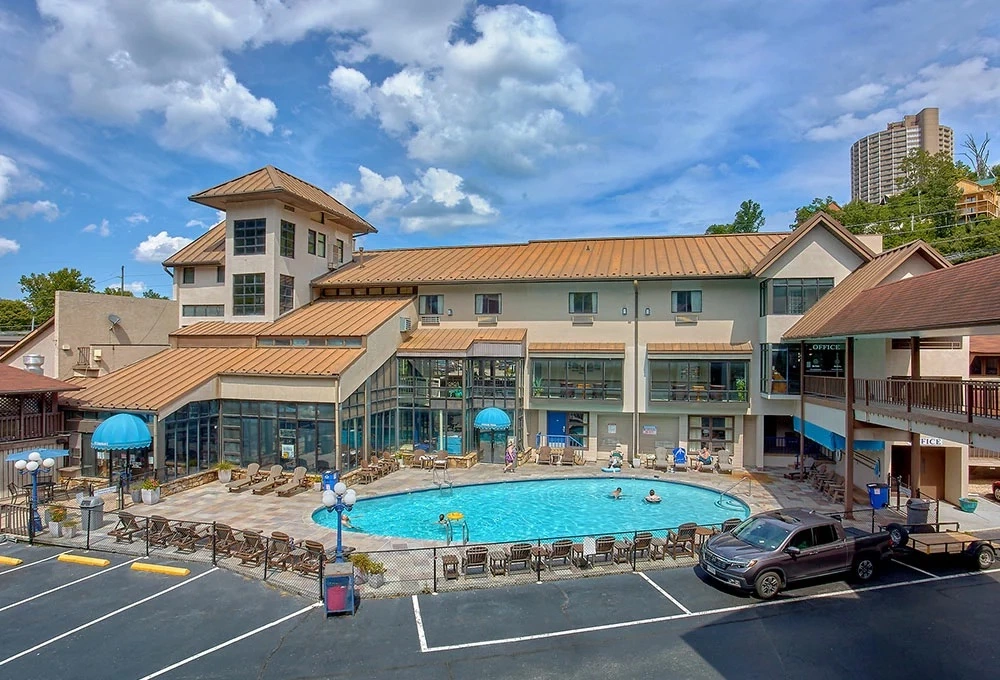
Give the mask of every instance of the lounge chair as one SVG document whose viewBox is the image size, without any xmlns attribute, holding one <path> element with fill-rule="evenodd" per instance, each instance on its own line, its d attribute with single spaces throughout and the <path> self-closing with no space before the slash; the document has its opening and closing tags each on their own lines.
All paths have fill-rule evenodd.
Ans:
<svg viewBox="0 0 1000 680">
<path fill-rule="evenodd" d="M 301 546 L 305 553 L 292 565 L 292 570 L 300 573 L 306 576 L 318 576 L 321 566 L 321 561 L 325 559 L 325 548 L 323 544 L 309 539 L 302 541 Z"/>
<path fill-rule="evenodd" d="M 10 482 L 7 487 L 10 495 L 9 502 L 15 504 L 23 503 L 27 505 L 31 493 L 26 489 L 19 488 L 15 482 Z"/>
<path fill-rule="evenodd" d="M 732 455 L 726 449 L 721 449 L 716 452 L 715 469 L 716 472 L 722 474 L 733 474 L 733 468 Z"/>
<path fill-rule="evenodd" d="M 686 523 L 679 526 L 677 531 L 669 530 L 667 537 L 666 552 L 676 560 L 678 554 L 695 557 L 695 545 L 697 524 L 693 523 Z"/>
<path fill-rule="evenodd" d="M 271 490 L 282 482 L 283 478 L 281 465 L 272 465 L 267 478 L 250 486 L 249 488 L 253 494 L 264 494 Z"/>
<path fill-rule="evenodd" d="M 251 564 L 254 566 L 260 566 L 265 558 L 267 548 L 263 538 L 258 532 L 247 530 L 242 532 L 243 536 L 243 540 L 238 549 L 234 552 L 233 556 L 241 560 L 241 565 Z"/>
<path fill-rule="evenodd" d="M 736 518 L 730 518 L 723 522 L 720 529 L 720 533 L 726 533 L 731 531 L 737 527 L 743 520 Z"/>
<path fill-rule="evenodd" d="M 698 462 L 697 471 L 705 473 L 713 473 L 714 475 L 718 459 L 714 456 L 709 456 L 709 460 L 706 462 Z"/>
<path fill-rule="evenodd" d="M 306 467 L 300 466 L 295 468 L 292 478 L 285 483 L 275 488 L 275 493 L 279 496 L 289 496 L 301 490 L 309 485 L 305 478 L 307 471 Z"/>
<path fill-rule="evenodd" d="M 508 569 L 511 570 L 515 564 L 522 564 L 525 570 L 530 570 L 531 564 L 531 549 L 532 545 L 529 543 L 517 543 L 509 547 L 506 551 L 508 563 Z"/>
<path fill-rule="evenodd" d="M 488 549 L 484 546 L 474 546 L 466 549 L 462 562 L 461 568 L 463 573 L 468 577 L 471 570 L 478 569 L 480 573 L 486 576 Z"/>
<path fill-rule="evenodd" d="M 443 450 L 436 451 L 436 456 L 433 461 L 433 469 L 447 469 L 449 461 L 449 455 L 447 451 Z"/>
<path fill-rule="evenodd" d="M 229 525 L 221 523 L 215 523 L 215 536 L 214 549 L 217 555 L 226 556 L 231 556 L 241 543 L 237 538 L 234 531 Z"/>
<path fill-rule="evenodd" d="M 188 553 L 193 553 L 197 551 L 199 543 L 211 539 L 211 534 L 207 526 L 202 526 L 186 524 L 179 524 L 173 528 L 173 536 L 169 543 L 177 548 L 177 552 Z"/>
<path fill-rule="evenodd" d="M 258 481 L 260 466 L 258 463 L 250 463 L 247 467 L 245 476 L 241 479 L 230 481 L 227 485 L 227 492 L 240 491 Z"/>
<path fill-rule="evenodd" d="M 371 458 L 367 463 L 363 463 L 358 472 L 360 481 L 366 484 L 375 481 L 383 474 L 377 458 Z"/>
<path fill-rule="evenodd" d="M 161 516 L 154 515 L 149 518 L 147 537 L 148 546 L 155 547 L 166 548 L 168 544 L 173 538 L 174 532 L 167 519 Z"/>
<path fill-rule="evenodd" d="M 292 544 L 292 539 L 285 532 L 273 531 L 271 536 L 267 558 L 268 565 L 274 568 L 283 570 L 294 566 L 294 562 L 304 553 L 295 551 Z"/>
<path fill-rule="evenodd" d="M 686 452 L 681 448 L 675 455 L 674 453 L 673 468 L 674 472 L 686 472 L 688 468 L 688 464 Z"/>
<path fill-rule="evenodd" d="M 671 466 L 670 452 L 664 447 L 654 447 L 655 460 L 654 467 L 657 469 L 669 470 Z"/>
<path fill-rule="evenodd" d="M 537 462 L 539 464 L 544 464 L 548 465 L 551 464 L 551 448 L 547 445 L 539 448 Z"/>
<path fill-rule="evenodd" d="M 594 560 L 596 561 L 597 557 L 603 557 L 605 561 L 610 561 L 613 556 L 615 540 L 614 536 L 603 536 L 596 539 L 595 543 Z"/>
<path fill-rule="evenodd" d="M 141 526 L 134 515 L 125 511 L 119 511 L 118 516 L 118 522 L 115 528 L 109 531 L 108 535 L 115 537 L 117 543 L 126 541 L 132 543 L 137 535 L 145 531 L 145 527 Z"/>
<path fill-rule="evenodd" d="M 555 560 L 562 560 L 563 565 L 568 565 L 572 555 L 572 550 L 573 542 L 569 539 L 560 539 L 552 543 L 549 553 L 545 557 L 546 566 L 551 570 L 552 564 Z"/>
</svg>

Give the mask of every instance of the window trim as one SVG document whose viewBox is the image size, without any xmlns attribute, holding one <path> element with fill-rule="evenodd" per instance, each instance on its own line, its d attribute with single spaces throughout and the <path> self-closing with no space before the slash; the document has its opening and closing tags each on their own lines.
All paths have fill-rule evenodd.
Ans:
<svg viewBox="0 0 1000 680">
<path fill-rule="evenodd" d="M 568 292 L 568 312 L 572 315 L 596 315 L 598 311 L 598 294 L 595 290 L 591 292 Z M 591 309 L 587 310 L 574 309 L 574 303 L 578 301 L 577 296 L 581 296 L 578 300 L 587 300 L 589 295 L 590 305 Z"/>
<path fill-rule="evenodd" d="M 423 316 L 440 316 L 444 314 L 444 294 L 430 294 L 428 295 L 418 295 L 418 315 Z M 436 299 L 435 311 L 431 311 L 426 303 L 432 298 Z"/>
<path fill-rule="evenodd" d="M 186 318 L 225 317 L 225 306 L 221 304 L 195 304 L 193 305 L 182 305 L 181 315 Z M 209 309 L 219 313 L 207 313 Z M 200 310 L 206 313 L 196 313 Z M 189 311 L 195 313 L 188 313 Z"/>
<path fill-rule="evenodd" d="M 195 282 L 195 267 L 191 266 L 186 266 L 182 268 L 181 285 L 193 285 Z M 188 276 L 190 273 L 190 281 Z"/>
<path fill-rule="evenodd" d="M 307 254 L 312 255 L 316 255 L 316 251 L 317 231 L 312 229 L 308 229 L 307 234 Z"/>
<path fill-rule="evenodd" d="M 266 254 L 266 218 L 251 218 L 233 221 L 233 256 L 261 255 Z M 250 229 L 254 230 L 254 235 L 238 234 L 238 230 L 246 231 Z M 250 243 L 254 244 L 251 249 Z"/>
<path fill-rule="evenodd" d="M 476 316 L 498 316 L 502 314 L 502 293 L 475 293 L 474 308 Z M 496 297 L 497 311 L 484 311 L 486 299 Z"/>
<path fill-rule="evenodd" d="M 702 313 L 703 307 L 703 294 L 701 289 L 687 289 L 683 290 L 671 290 L 671 314 L 698 314 Z M 687 294 L 687 306 L 690 309 L 681 309 L 680 298 L 680 294 Z M 697 305 L 695 305 L 695 294 L 697 294 Z"/>
<path fill-rule="evenodd" d="M 835 279 L 831 277 L 791 277 L 770 279 L 770 293 L 767 298 L 770 303 L 770 313 L 776 315 L 802 315 L 806 313 L 820 300 L 835 287 Z M 787 292 L 791 289 L 797 290 L 802 301 L 802 311 L 789 311 L 789 297 Z M 817 292 L 816 299 L 807 305 L 805 291 L 810 287 L 815 287 Z M 779 288 L 783 289 L 783 310 L 779 311 L 776 299 L 776 290 Z M 804 283 L 806 281 L 815 282 L 810 284 Z"/>
<path fill-rule="evenodd" d="M 279 314 L 284 314 L 293 310 L 295 306 L 294 302 L 295 288 L 295 278 L 289 275 L 279 274 Z M 286 293 L 290 294 L 286 297 Z"/>
<path fill-rule="evenodd" d="M 281 220 L 279 231 L 279 254 L 283 257 L 294 259 L 295 254 L 296 227 L 295 223 L 285 220 Z"/>
<path fill-rule="evenodd" d="M 216 284 L 225 284 L 226 281 L 225 276 L 225 266 L 216 266 Z"/>
<path fill-rule="evenodd" d="M 322 232 L 317 232 L 317 243 L 316 254 L 320 257 L 325 259 L 327 255 L 327 249 L 326 234 Z"/>
<path fill-rule="evenodd" d="M 263 316 L 266 312 L 266 274 L 262 272 L 233 274 L 233 316 Z M 244 288 L 249 285 L 260 286 L 259 294 L 256 290 L 251 293 L 244 292 L 238 293 L 241 288 Z M 245 298 L 249 296 L 254 298 L 253 304 L 237 303 L 237 295 Z M 245 280 L 248 277 L 260 277 L 259 283 L 248 284 Z M 256 301 L 257 296 L 261 299 L 259 306 Z M 245 279 L 241 282 L 237 283 L 239 278 Z M 249 308 L 254 311 L 245 311 Z"/>
</svg>

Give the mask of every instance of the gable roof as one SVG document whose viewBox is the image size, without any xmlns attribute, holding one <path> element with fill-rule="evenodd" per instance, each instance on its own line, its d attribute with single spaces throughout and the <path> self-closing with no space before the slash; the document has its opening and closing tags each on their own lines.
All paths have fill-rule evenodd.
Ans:
<svg viewBox="0 0 1000 680">
<path fill-rule="evenodd" d="M 325 191 L 271 165 L 259 169 L 190 196 L 189 200 L 222 210 L 230 203 L 258 199 L 268 199 L 279 200 L 302 207 L 307 210 L 329 214 L 335 221 L 352 229 L 354 234 L 374 233 L 378 230 Z"/>
<path fill-rule="evenodd" d="M 818 228 L 825 228 L 859 256 L 865 262 L 870 261 L 876 254 L 846 229 L 836 220 L 825 212 L 819 211 L 794 230 L 789 237 L 778 243 L 756 263 L 752 270 L 753 275 L 759 275 L 778 260 L 783 255 L 788 252 L 811 231 Z"/>
<path fill-rule="evenodd" d="M 48 319 L 38 326 L 32 331 L 23 337 L 16 343 L 8 348 L 0 354 L 0 362 L 5 362 L 15 357 L 34 342 L 42 335 L 54 327 L 55 317 L 53 316 Z"/>
<path fill-rule="evenodd" d="M 886 279 L 913 255 L 920 255 L 937 268 L 947 268 L 953 266 L 923 240 L 917 240 L 880 253 L 872 260 L 864 264 L 849 275 L 818 301 L 783 335 L 783 339 L 793 340 L 810 338 L 820 331 L 827 322 L 853 302 L 861 292 L 882 284 Z"/>
<path fill-rule="evenodd" d="M 42 375 L 36 374 L 0 363 L 0 394 L 20 394 L 42 392 L 58 392 L 79 390 L 80 387 Z"/>
<path fill-rule="evenodd" d="M 186 246 L 163 261 L 162 266 L 171 267 L 181 265 L 215 265 L 220 266 L 225 264 L 226 250 L 226 224 L 223 220 Z"/>
<path fill-rule="evenodd" d="M 314 280 L 314 285 L 330 287 L 360 284 L 375 285 L 396 285 L 492 281 L 503 282 L 602 280 L 720 277 L 746 277 L 759 260 L 777 244 L 789 238 L 789 234 L 754 233 L 746 234 L 596 238 L 569 240 L 544 240 L 513 244 L 443 247 L 369 251 L 338 269 Z"/>
</svg>

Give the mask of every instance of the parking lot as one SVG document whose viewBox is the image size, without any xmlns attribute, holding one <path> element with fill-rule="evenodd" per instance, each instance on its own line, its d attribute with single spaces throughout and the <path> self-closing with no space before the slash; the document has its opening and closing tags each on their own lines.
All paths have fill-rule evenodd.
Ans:
<svg viewBox="0 0 1000 680">
<path fill-rule="evenodd" d="M 843 677 L 880 668 L 917 677 L 982 672 L 998 660 L 990 632 L 1000 605 L 999 570 L 971 573 L 958 560 L 933 559 L 889 564 L 874 582 L 861 588 L 839 581 L 818 582 L 783 593 L 769 604 L 704 582 L 700 570 L 687 568 L 579 579 L 505 588 L 363 602 L 356 616 L 326 618 L 316 602 L 206 564 L 172 563 L 192 569 L 185 577 L 136 572 L 129 557 L 95 553 L 111 562 L 106 568 L 59 562 L 60 549 L 0 544 L 0 555 L 23 559 L 19 567 L 0 566 L 0 676 L 23 678 L 83 677 L 143 678 L 508 677 L 656 677 Z"/>
</svg>

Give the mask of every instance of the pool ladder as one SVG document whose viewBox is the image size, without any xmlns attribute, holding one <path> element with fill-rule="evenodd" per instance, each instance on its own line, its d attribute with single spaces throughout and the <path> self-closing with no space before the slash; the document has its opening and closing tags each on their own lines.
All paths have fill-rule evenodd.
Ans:
<svg viewBox="0 0 1000 680">
<path fill-rule="evenodd" d="M 446 520 L 446 544 L 449 545 L 454 541 L 454 528 L 456 524 L 461 527 L 462 539 L 462 544 L 464 545 L 468 544 L 470 537 L 469 528 L 467 523 L 464 519 L 457 522 L 450 520 Z"/>
<path fill-rule="evenodd" d="M 447 468 L 440 468 L 434 467 L 432 473 L 432 480 L 434 484 L 436 484 L 439 489 L 443 489 L 444 487 L 453 488 L 453 483 L 449 476 Z"/>
<path fill-rule="evenodd" d="M 739 486 L 744 482 L 747 482 L 748 488 L 748 496 L 752 496 L 752 477 L 748 475 L 743 477 L 735 483 L 720 493 L 717 502 L 718 506 L 722 504 L 723 500 L 726 496 L 728 494 Z"/>
</svg>

